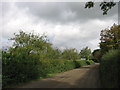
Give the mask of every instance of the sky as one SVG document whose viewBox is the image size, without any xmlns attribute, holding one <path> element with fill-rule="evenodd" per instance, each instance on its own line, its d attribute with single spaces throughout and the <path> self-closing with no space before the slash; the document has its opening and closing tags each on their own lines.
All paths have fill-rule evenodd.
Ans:
<svg viewBox="0 0 120 90">
<path fill-rule="evenodd" d="M 1 40 L 0 44 L 1 43 L 4 48 L 8 47 L 12 45 L 13 41 L 7 40 L 9 39 L 13 37 L 14 37 L 14 33 L 18 33 L 21 29 L 22 30 L 27 33 L 32 32 L 36 34 L 41 34 L 45 33 L 48 37 L 49 41 L 53 44 L 53 47 L 56 47 L 62 50 L 66 48 L 76 48 L 77 50 L 81 50 L 81 49 L 86 47 L 87 46 L 93 50 L 99 48 L 100 36 L 100 31 L 111 26 L 115 23 L 117 24 L 118 22 L 118 7 L 117 5 L 109 11 L 107 15 L 102 15 L 102 11 L 101 11 L 99 6 L 99 2 L 95 2 L 95 7 L 90 9 L 86 9 L 84 8 L 85 4 L 85 2 L 1 2 L 0 5 L 1 8 L 0 11 L 3 14 L 0 14 L 0 19 L 2 19 L 2 22 L 0 22 L 0 33 L 2 33 Z"/>
</svg>

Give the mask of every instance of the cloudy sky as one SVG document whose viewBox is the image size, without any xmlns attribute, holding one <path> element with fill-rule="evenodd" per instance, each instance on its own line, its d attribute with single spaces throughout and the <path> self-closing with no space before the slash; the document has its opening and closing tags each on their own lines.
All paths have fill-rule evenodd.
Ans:
<svg viewBox="0 0 120 90">
<path fill-rule="evenodd" d="M 102 12 L 99 7 L 99 3 L 97 2 L 95 3 L 95 7 L 91 9 L 86 9 L 84 8 L 85 2 L 1 2 L 0 5 L 2 8 L 0 11 L 3 13 L 0 15 L 0 19 L 2 19 L 2 22 L 0 22 L 0 33 L 2 33 L 2 43 L 3 47 L 7 47 L 11 45 L 12 43 L 13 42 L 7 40 L 15 35 L 12 34 L 20 32 L 19 31 L 19 30 L 23 30 L 27 33 L 32 32 L 41 34 L 46 33 L 47 36 L 51 43 L 53 43 L 53 47 L 57 47 L 61 49 L 68 48 L 75 48 L 79 50 L 87 46 L 93 50 L 99 48 L 100 31 L 111 26 L 115 23 L 117 24 L 118 22 L 118 7 L 117 5 L 108 12 L 108 15 L 102 15 Z"/>
</svg>

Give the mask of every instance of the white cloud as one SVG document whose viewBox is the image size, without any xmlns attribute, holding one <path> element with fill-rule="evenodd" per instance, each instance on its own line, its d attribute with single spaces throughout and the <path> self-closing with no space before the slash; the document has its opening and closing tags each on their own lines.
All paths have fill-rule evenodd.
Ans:
<svg viewBox="0 0 120 90">
<path fill-rule="evenodd" d="M 29 9 L 28 7 L 24 8 L 20 8 L 15 5 L 15 3 L 8 3 L 10 4 L 9 11 L 5 12 L 5 14 L 3 17 L 3 28 L 2 32 L 3 36 L 2 35 L 3 45 L 6 45 L 7 41 L 6 39 L 8 39 L 11 37 L 13 37 L 13 33 L 17 33 L 20 31 L 18 30 L 23 30 L 26 32 L 31 32 L 34 30 L 35 33 L 41 33 L 39 34 L 47 33 L 48 37 L 53 44 L 55 48 L 56 47 L 57 47 L 61 49 L 68 48 L 75 48 L 80 49 L 86 46 L 88 46 L 92 49 L 94 49 L 98 48 L 100 35 L 100 31 L 103 29 L 104 29 L 109 26 L 113 25 L 113 23 L 117 23 L 114 18 L 116 18 L 116 16 L 114 16 L 109 19 L 104 20 L 99 19 L 99 16 L 97 19 L 93 19 L 88 21 L 85 21 L 84 23 L 76 21 L 68 23 L 65 24 L 48 22 L 48 20 L 43 18 L 37 17 L 31 13 L 30 14 Z M 60 16 L 62 16 L 60 17 L 67 20 L 76 17 L 76 13 L 70 10 L 65 11 L 66 10 L 62 10 L 64 11 Z"/>
</svg>

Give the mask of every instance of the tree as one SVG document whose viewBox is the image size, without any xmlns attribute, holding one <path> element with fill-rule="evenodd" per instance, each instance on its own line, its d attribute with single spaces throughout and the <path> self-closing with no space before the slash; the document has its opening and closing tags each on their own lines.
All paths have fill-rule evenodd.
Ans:
<svg viewBox="0 0 120 90">
<path fill-rule="evenodd" d="M 79 55 L 76 49 L 65 49 L 62 54 L 62 58 L 64 59 L 73 60 L 79 59 Z"/>
<path fill-rule="evenodd" d="M 2 52 L 2 66 L 3 68 L 2 73 L 3 85 L 7 85 L 9 82 L 9 84 L 13 83 L 24 82 L 29 80 L 38 78 L 42 74 L 40 70 L 42 63 L 41 63 L 43 59 L 46 55 L 46 52 L 50 49 L 48 48 L 52 48 L 50 43 L 47 41 L 46 36 L 42 35 L 42 36 L 35 35 L 32 33 L 30 33 L 28 34 L 22 31 L 20 31 L 17 35 L 16 33 L 14 38 L 11 38 L 11 40 L 14 40 L 13 48 L 12 46 L 8 51 Z"/>
<path fill-rule="evenodd" d="M 13 48 L 12 49 L 13 54 L 15 51 L 16 54 L 21 53 L 23 50 L 24 52 L 23 53 L 27 54 L 28 55 L 33 54 L 33 53 L 39 56 L 41 60 L 42 59 L 45 58 L 46 55 L 48 51 L 52 49 L 51 44 L 52 46 L 52 44 L 48 42 L 47 37 L 45 35 L 39 36 L 40 35 L 35 35 L 32 33 L 28 33 L 28 34 L 22 31 L 20 31 L 19 34 L 15 34 L 14 33 L 15 37 L 10 39 L 15 41 L 13 45 L 15 47 Z"/>
<path fill-rule="evenodd" d="M 46 58 L 49 59 L 58 59 L 62 58 L 61 55 L 62 57 L 62 52 L 58 49 L 50 48 L 46 54 Z"/>
<path fill-rule="evenodd" d="M 83 48 L 80 52 L 80 57 L 82 58 L 86 58 L 86 60 L 90 59 L 91 55 L 91 48 L 90 50 L 87 46 L 86 48 Z"/>
<path fill-rule="evenodd" d="M 106 15 L 109 10 L 116 5 L 116 3 L 112 1 L 108 2 L 104 2 L 106 1 L 102 2 L 101 2 L 99 6 L 101 7 L 99 8 L 103 11 L 103 15 Z M 91 1 L 90 1 L 85 4 L 85 8 L 93 8 L 95 3 Z"/>
<path fill-rule="evenodd" d="M 100 41 L 101 39 L 100 46 L 102 54 L 106 52 L 111 49 L 118 49 L 120 46 L 120 25 L 118 25 L 114 24 L 110 29 L 106 29 L 102 30 L 100 36 L 101 36 Z"/>
<path fill-rule="evenodd" d="M 95 62 L 99 62 L 101 57 L 101 53 L 100 49 L 97 49 L 93 51 L 92 54 L 93 58 Z"/>
</svg>

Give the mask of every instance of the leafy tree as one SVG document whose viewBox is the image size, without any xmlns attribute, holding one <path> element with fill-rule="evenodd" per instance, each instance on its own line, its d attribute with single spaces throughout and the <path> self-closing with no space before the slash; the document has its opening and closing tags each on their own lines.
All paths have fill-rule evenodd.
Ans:
<svg viewBox="0 0 120 90">
<path fill-rule="evenodd" d="M 101 53 L 100 49 L 97 49 L 92 52 L 93 58 L 95 62 L 99 62 L 101 57 Z"/>
<path fill-rule="evenodd" d="M 76 49 L 65 49 L 63 53 L 62 54 L 62 58 L 65 59 L 71 60 L 75 60 L 79 58 L 79 55 Z"/>
<path fill-rule="evenodd" d="M 60 59 L 62 54 L 62 52 L 58 49 L 50 48 L 46 54 L 46 59 Z"/>
<path fill-rule="evenodd" d="M 83 48 L 80 52 L 80 57 L 82 58 L 86 58 L 86 60 L 90 59 L 91 55 L 91 48 L 90 50 L 87 46 L 86 48 Z"/>
<path fill-rule="evenodd" d="M 15 34 L 14 33 L 15 37 L 10 39 L 15 41 L 13 46 L 15 47 L 11 49 L 15 49 L 12 51 L 15 52 L 17 50 L 19 50 L 20 53 L 22 50 L 22 48 L 25 52 L 26 53 L 29 55 L 32 53 L 33 53 L 39 56 L 41 60 L 42 59 L 46 56 L 46 53 L 50 50 L 51 50 L 52 47 L 51 46 L 52 44 L 48 42 L 47 37 L 45 35 L 39 36 L 40 35 L 35 35 L 32 33 L 26 34 L 26 33 L 22 31 L 21 30 L 19 34 Z"/>
<path fill-rule="evenodd" d="M 116 3 L 112 1 L 108 2 L 104 1 L 99 4 L 101 5 L 99 5 L 101 10 L 103 11 L 103 15 L 106 15 L 109 10 L 116 5 Z M 95 4 L 95 3 L 91 1 L 90 1 L 85 4 L 85 8 L 93 8 Z"/>
<path fill-rule="evenodd" d="M 46 51 L 47 52 L 49 48 L 52 48 L 50 43 L 47 41 L 46 36 L 42 35 L 42 36 L 35 35 L 32 33 L 26 34 L 25 32 L 21 31 L 17 34 L 16 33 L 14 38 L 11 38 L 11 40 L 14 40 L 13 48 L 12 46 L 9 50 L 2 53 L 3 57 L 2 58 L 3 73 L 2 71 L 3 77 L 2 75 L 3 81 L 3 85 L 7 85 L 9 82 L 9 84 L 14 83 L 23 82 L 33 79 L 37 78 L 43 74 L 40 69 L 42 64 L 40 60 L 43 60 L 46 55 Z"/>
<path fill-rule="evenodd" d="M 114 24 L 110 29 L 106 29 L 102 30 L 100 35 L 101 35 L 100 41 L 101 39 L 100 46 L 102 54 L 106 52 L 111 49 L 118 49 L 120 45 L 120 25 L 118 25 Z"/>
</svg>

